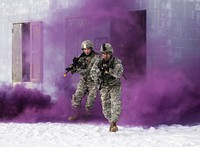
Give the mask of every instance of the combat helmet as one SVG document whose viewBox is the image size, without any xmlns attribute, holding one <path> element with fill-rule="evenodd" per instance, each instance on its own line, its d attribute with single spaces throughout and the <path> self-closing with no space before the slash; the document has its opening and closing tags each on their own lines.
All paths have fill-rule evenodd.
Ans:
<svg viewBox="0 0 200 147">
<path fill-rule="evenodd" d="M 111 52 L 112 54 L 114 52 L 113 49 L 112 45 L 109 43 L 105 43 L 101 45 L 100 52 L 103 53 Z"/>
<path fill-rule="evenodd" d="M 82 42 L 81 47 L 82 50 L 86 48 L 91 49 L 91 51 L 94 47 L 93 44 L 90 40 L 86 40 Z"/>
</svg>

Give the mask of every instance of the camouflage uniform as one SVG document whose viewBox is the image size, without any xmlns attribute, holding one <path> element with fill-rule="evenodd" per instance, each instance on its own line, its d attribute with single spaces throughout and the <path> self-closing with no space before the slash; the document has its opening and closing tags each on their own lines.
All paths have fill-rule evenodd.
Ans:
<svg viewBox="0 0 200 147">
<path fill-rule="evenodd" d="M 78 60 L 82 65 L 78 68 L 76 70 L 77 73 L 80 74 L 80 80 L 79 82 L 75 93 L 72 97 L 71 103 L 74 108 L 80 108 L 81 106 L 81 102 L 85 94 L 86 95 L 87 93 L 87 98 L 85 107 L 86 111 L 90 111 L 93 108 L 95 99 L 96 98 L 97 90 L 98 90 L 91 77 L 90 72 L 91 69 L 96 60 L 99 58 L 98 54 L 93 51 L 92 51 L 90 55 L 84 55 L 84 52 L 82 55 Z"/>
<path fill-rule="evenodd" d="M 122 75 L 123 71 L 123 67 L 121 61 L 121 60 L 116 57 L 112 57 L 107 63 L 104 63 L 103 59 L 100 59 L 95 62 L 94 65 L 91 70 L 91 74 L 92 78 L 95 82 L 96 83 L 98 82 L 101 97 L 103 113 L 106 119 L 111 123 L 115 122 L 115 124 L 118 120 L 121 112 L 121 87 L 120 76 Z M 107 70 L 107 74 L 103 69 L 105 65 L 108 69 Z"/>
</svg>

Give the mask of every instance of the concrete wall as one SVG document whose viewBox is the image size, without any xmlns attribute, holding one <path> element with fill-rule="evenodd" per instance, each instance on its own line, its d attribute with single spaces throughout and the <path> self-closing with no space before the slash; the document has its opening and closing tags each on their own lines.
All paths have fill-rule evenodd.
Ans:
<svg viewBox="0 0 200 147">
<path fill-rule="evenodd" d="M 37 0 L 35 1 L 31 0 L 23 1 L 1 0 L 0 7 L 0 32 L 1 36 L 0 43 L 0 81 L 11 82 L 12 82 L 12 59 L 11 61 L 12 55 L 12 24 L 17 22 L 18 23 L 32 21 L 37 21 L 41 20 L 46 17 L 47 13 L 49 9 L 49 1 L 45 0 Z"/>
<path fill-rule="evenodd" d="M 79 1 L 61 0 L 24 0 L 14 2 L 11 0 L 5 0 L 0 2 L 0 32 L 1 36 L 0 43 L 0 83 L 12 83 L 12 23 L 22 23 L 27 22 L 42 21 L 44 26 L 44 32 L 43 67 L 44 67 L 43 74 L 43 84 L 25 83 L 27 87 L 38 88 L 48 93 L 55 93 L 56 81 L 60 79 L 63 75 L 66 64 L 65 61 L 66 39 L 65 41 L 66 33 L 66 18 L 74 18 L 82 16 L 82 14 L 76 12 L 77 9 L 80 9 L 81 3 L 77 3 Z M 100 29 L 96 30 L 94 29 L 91 33 L 91 40 L 104 36 L 109 37 L 109 28 L 106 23 Z M 77 56 L 77 53 L 70 56 L 67 63 L 70 63 L 72 59 L 72 56 Z M 77 50 L 80 50 L 80 40 L 77 47 Z"/>
<path fill-rule="evenodd" d="M 179 67 L 183 69 L 188 73 L 192 72 L 197 77 L 200 72 L 199 62 L 200 50 L 200 0 L 136 0 L 134 1 L 130 1 L 126 6 L 128 10 L 147 10 L 147 66 L 148 72 L 155 68 L 166 69 L 175 67 Z M 56 21 L 56 14 L 64 16 L 57 25 L 62 27 L 60 32 L 64 32 L 65 22 L 65 17 L 76 17 L 76 15 L 72 16 L 72 13 L 68 13 L 71 9 L 71 8 L 75 6 L 79 9 L 78 1 L 62 0 L 57 1 L 51 0 L 22 0 L 14 2 L 13 0 L 1 0 L 0 5 L 0 32 L 1 36 L 0 43 L 0 82 L 12 82 L 12 60 L 11 62 L 12 54 L 12 23 L 16 22 L 43 21 L 46 27 L 51 29 L 52 15 L 55 19 L 52 21 Z M 65 44 L 62 39 L 57 47 L 58 52 L 52 56 L 51 52 L 54 53 L 55 47 L 48 44 L 47 42 L 50 33 L 48 29 L 45 29 L 44 38 L 44 85 L 48 85 L 54 82 L 51 77 L 57 74 L 50 71 L 55 70 L 60 72 L 65 66 L 63 55 L 64 53 Z M 93 30 L 92 37 L 93 38 L 104 36 L 110 36 L 108 31 Z M 51 58 L 53 64 L 49 63 L 49 58 Z M 108 28 L 109 27 L 102 27 L 102 29 Z"/>
<path fill-rule="evenodd" d="M 147 33 L 148 67 L 149 69 L 158 68 L 168 69 L 169 68 L 181 68 L 189 75 L 195 76 L 196 79 L 199 74 L 200 68 L 198 64 L 200 60 L 200 0 L 150 0 L 147 4 Z"/>
</svg>

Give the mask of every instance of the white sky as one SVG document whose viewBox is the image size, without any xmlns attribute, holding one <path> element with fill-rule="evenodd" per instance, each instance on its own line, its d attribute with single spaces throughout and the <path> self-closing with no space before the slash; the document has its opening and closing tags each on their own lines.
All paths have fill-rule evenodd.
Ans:
<svg viewBox="0 0 200 147">
<path fill-rule="evenodd" d="M 200 147 L 200 125 L 192 126 L 180 126 L 182 125 L 163 126 L 147 128 L 137 127 L 119 126 L 119 131 L 115 133 L 112 133 L 108 131 L 110 125 L 106 124 L 99 124 L 101 125 L 85 123 L 80 124 L 58 123 L 36 123 L 32 124 L 22 123 L 0 123 L 0 147 Z"/>
</svg>

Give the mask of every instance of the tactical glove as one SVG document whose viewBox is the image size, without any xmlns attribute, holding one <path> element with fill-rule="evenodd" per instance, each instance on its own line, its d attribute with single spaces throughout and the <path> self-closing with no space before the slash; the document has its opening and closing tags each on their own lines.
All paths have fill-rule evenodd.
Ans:
<svg viewBox="0 0 200 147">
<path fill-rule="evenodd" d="M 76 64 L 78 63 L 79 58 L 75 57 L 73 59 L 73 63 Z"/>
<path fill-rule="evenodd" d="M 73 69 L 73 65 L 71 65 L 64 70 L 69 71 Z"/>
</svg>

